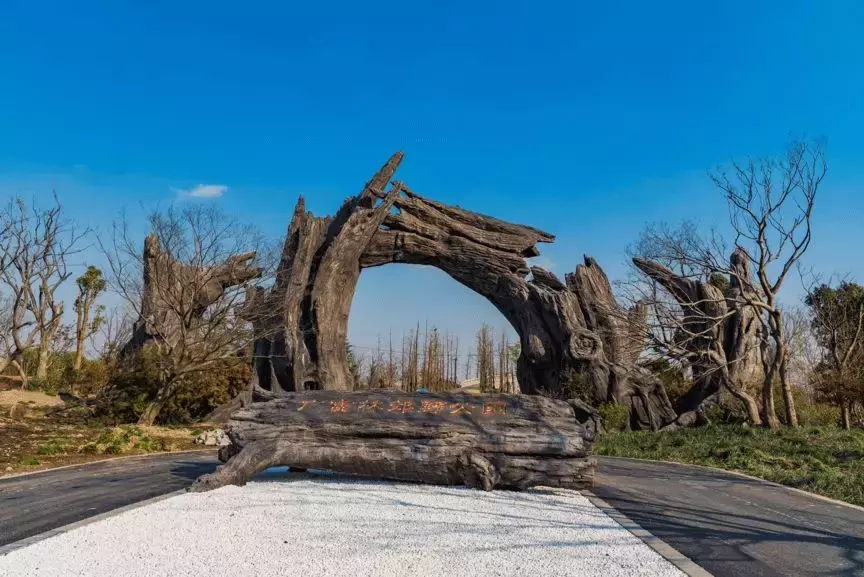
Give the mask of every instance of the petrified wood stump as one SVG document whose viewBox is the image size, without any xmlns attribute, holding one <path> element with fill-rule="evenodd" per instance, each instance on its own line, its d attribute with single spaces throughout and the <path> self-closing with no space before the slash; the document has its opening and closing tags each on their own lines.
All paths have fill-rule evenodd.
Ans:
<svg viewBox="0 0 864 577">
<path fill-rule="evenodd" d="M 211 474 L 200 477 L 189 490 L 202 492 L 230 484 L 242 485 L 257 473 L 273 465 L 328 470 L 371 477 L 439 485 L 467 485 L 488 490 L 498 488 L 523 489 L 539 485 L 576 489 L 592 486 L 595 462 L 591 455 L 595 427 L 584 405 L 537 396 L 517 395 L 473 395 L 465 393 L 406 393 L 390 389 L 358 392 L 320 391 L 288 394 L 265 402 L 255 402 L 233 414 L 226 429 L 233 444 L 220 450 L 220 458 L 227 462 Z"/>
<path fill-rule="evenodd" d="M 676 336 L 676 345 L 686 352 L 693 374 L 693 386 L 677 402 L 674 408 L 678 416 L 676 424 L 688 425 L 696 420 L 696 413 L 704 402 L 718 394 L 725 379 L 731 384 L 742 389 L 761 382 L 764 377 L 761 355 L 761 344 L 764 340 L 759 310 L 746 304 L 760 299 L 753 292 L 753 282 L 749 255 L 739 246 L 730 257 L 729 285 L 725 292 L 710 282 L 681 276 L 667 266 L 657 262 L 639 258 L 633 258 L 634 265 L 647 276 L 665 288 L 677 302 L 684 314 Z"/>
<path fill-rule="evenodd" d="M 232 256 L 217 266 L 194 266 L 180 262 L 167 250 L 161 247 L 159 238 L 154 232 L 145 237 L 142 259 L 143 277 L 140 317 L 136 320 L 131 338 L 121 350 L 121 355 L 127 357 L 136 353 L 148 342 L 157 337 L 173 348 L 181 339 L 183 334 L 196 330 L 206 310 L 214 303 L 231 287 L 240 286 L 261 276 L 262 269 L 253 264 L 257 252 L 252 251 Z"/>
</svg>

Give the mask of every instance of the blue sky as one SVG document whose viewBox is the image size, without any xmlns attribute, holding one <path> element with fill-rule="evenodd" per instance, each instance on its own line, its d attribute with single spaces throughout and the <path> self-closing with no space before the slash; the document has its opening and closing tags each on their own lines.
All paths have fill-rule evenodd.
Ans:
<svg viewBox="0 0 864 577">
<path fill-rule="evenodd" d="M 407 157 L 399 174 L 412 188 L 439 200 L 541 228 L 558 235 L 557 243 L 544 247 L 544 262 L 560 274 L 572 269 L 586 252 L 596 257 L 613 278 L 624 274 L 625 249 L 648 221 L 694 218 L 706 225 L 725 222 L 724 200 L 710 186 L 704 171 L 736 155 L 778 153 L 791 132 L 827 137 L 830 169 L 814 218 L 814 243 L 805 261 L 825 274 L 848 273 L 864 281 L 864 265 L 858 248 L 864 216 L 864 106 L 864 39 L 860 33 L 864 4 L 853 0 L 729 2 L 324 2 L 4 1 L 0 22 L 0 198 L 19 192 L 46 198 L 53 188 L 78 222 L 104 229 L 125 205 L 132 215 L 177 198 L 176 190 L 204 184 L 228 187 L 215 201 L 276 237 L 284 232 L 298 193 L 305 194 L 312 212 L 331 213 L 395 150 L 404 149 Z M 503 327 L 504 319 L 489 305 L 438 271 L 396 265 L 363 272 L 352 312 L 351 339 L 363 346 L 374 344 L 376 335 L 407 330 L 419 319 L 454 331 L 467 341 L 480 321 Z M 786 299 L 794 301 L 800 291 L 794 278 Z"/>
</svg>

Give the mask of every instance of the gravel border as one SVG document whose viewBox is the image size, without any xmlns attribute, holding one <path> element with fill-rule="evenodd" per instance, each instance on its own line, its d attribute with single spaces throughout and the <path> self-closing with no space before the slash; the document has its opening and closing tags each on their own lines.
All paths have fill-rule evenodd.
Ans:
<svg viewBox="0 0 864 577">
<path fill-rule="evenodd" d="M 242 488 L 228 487 L 204 494 L 171 493 L 7 546 L 15 548 L 0 558 L 0 573 L 7 572 L 10 577 L 63 576 L 237 575 L 320 575 L 345 576 L 419 574 L 452 577 L 485 575 L 624 576 L 670 576 L 686 574 L 631 533 L 632 529 L 591 503 L 587 497 L 575 491 L 544 489 L 521 492 L 483 492 L 465 488 L 399 484 L 333 476 L 288 474 L 281 479 L 269 475 Z M 99 555 L 105 551 L 124 551 L 125 564 L 118 558 Z"/>
</svg>

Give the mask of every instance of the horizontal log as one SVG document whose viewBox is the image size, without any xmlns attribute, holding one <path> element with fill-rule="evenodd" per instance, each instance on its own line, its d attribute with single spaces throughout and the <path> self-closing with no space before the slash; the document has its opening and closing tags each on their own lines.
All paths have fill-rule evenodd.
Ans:
<svg viewBox="0 0 864 577">
<path fill-rule="evenodd" d="M 580 422 L 572 404 L 537 396 L 517 395 L 473 395 L 465 393 L 405 393 L 394 389 L 356 392 L 322 391 L 290 394 L 263 402 L 255 402 L 233 413 L 226 429 L 232 443 L 221 455 L 227 462 L 214 473 L 200 477 L 189 490 L 204 491 L 228 484 L 242 485 L 258 471 L 274 466 L 330 470 L 349 474 L 431 484 L 467 485 L 488 490 L 495 488 L 522 489 L 538 485 L 578 489 L 592 485 L 594 466 L 591 450 L 594 433 L 593 421 Z"/>
</svg>

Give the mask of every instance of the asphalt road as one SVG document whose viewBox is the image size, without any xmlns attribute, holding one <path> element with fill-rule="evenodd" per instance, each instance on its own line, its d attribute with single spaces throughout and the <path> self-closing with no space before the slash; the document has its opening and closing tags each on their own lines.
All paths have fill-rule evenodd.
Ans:
<svg viewBox="0 0 864 577">
<path fill-rule="evenodd" d="M 762 482 L 721 472 L 672 464 L 601 457 L 594 493 L 717 577 L 864 576 L 864 511 L 832 503 Z M 142 500 L 183 488 L 198 476 L 216 467 L 215 452 L 160 455 L 96 463 L 0 480 L 0 546 Z"/>
<path fill-rule="evenodd" d="M 642 527 L 667 543 L 717 577 L 757 577 L 864 576 L 864 511 L 830 502 L 781 487 L 724 472 L 673 464 L 614 458 L 600 458 L 594 493 Z"/>
<path fill-rule="evenodd" d="M 51 470 L 0 480 L 0 546 L 97 515 L 120 507 L 184 488 L 200 475 L 210 472 L 219 464 L 215 452 L 206 451 L 125 458 Z"/>
</svg>

